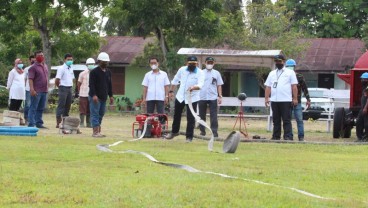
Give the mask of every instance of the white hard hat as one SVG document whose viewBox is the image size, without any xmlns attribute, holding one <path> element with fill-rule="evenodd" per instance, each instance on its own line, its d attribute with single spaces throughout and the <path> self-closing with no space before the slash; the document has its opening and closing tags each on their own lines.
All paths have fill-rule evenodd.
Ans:
<svg viewBox="0 0 368 208">
<path fill-rule="evenodd" d="M 98 55 L 97 60 L 104 61 L 110 61 L 109 55 L 105 52 L 102 52 Z"/>
<path fill-rule="evenodd" d="M 95 64 L 95 60 L 93 58 L 89 58 L 86 60 L 86 64 Z"/>
</svg>

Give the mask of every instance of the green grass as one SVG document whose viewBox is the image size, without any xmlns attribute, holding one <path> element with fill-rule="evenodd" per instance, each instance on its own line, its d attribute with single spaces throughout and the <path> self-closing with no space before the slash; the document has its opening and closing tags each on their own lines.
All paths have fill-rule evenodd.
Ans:
<svg viewBox="0 0 368 208">
<path fill-rule="evenodd" d="M 161 161 L 190 165 L 198 170 L 222 173 L 241 178 L 241 179 L 229 179 L 203 173 L 193 173 L 157 164 L 138 154 L 119 154 L 99 152 L 96 148 L 96 144 L 111 143 L 122 139 L 127 141 L 131 136 L 130 130 L 133 117 L 127 116 L 108 115 L 104 120 L 103 131 L 109 137 L 102 139 L 90 138 L 91 130 L 86 128 L 83 135 L 58 135 L 56 129 L 42 130 L 37 137 L 0 137 L 0 207 L 368 207 L 368 145 L 351 146 L 337 145 L 248 143 L 240 143 L 236 154 L 226 154 L 207 151 L 207 141 L 196 140 L 192 143 L 186 144 L 184 135 L 169 141 L 154 139 L 146 139 L 136 142 L 125 142 L 111 149 L 118 151 L 129 149 L 146 152 Z M 335 141 L 324 133 L 325 126 L 320 124 L 319 130 L 306 124 L 307 134 L 311 140 Z M 285 187 L 292 187 L 335 200 L 317 199 L 283 188 L 259 184 L 242 179 L 257 180 Z M 251 124 L 247 126 L 249 134 L 271 135 L 264 130 L 264 121 L 247 121 Z M 220 121 L 221 128 L 220 135 L 224 135 L 231 130 L 234 120 L 228 119 Z M 54 126 L 54 115 L 46 115 L 46 126 Z M 221 151 L 222 143 L 215 142 L 214 151 Z"/>
</svg>

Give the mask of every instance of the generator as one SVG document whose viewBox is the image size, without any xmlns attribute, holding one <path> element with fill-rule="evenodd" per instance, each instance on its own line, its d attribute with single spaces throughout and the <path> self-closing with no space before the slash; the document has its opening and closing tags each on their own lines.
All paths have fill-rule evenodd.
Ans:
<svg viewBox="0 0 368 208">
<path fill-rule="evenodd" d="M 132 128 L 132 134 L 133 138 L 137 138 L 141 137 L 143 133 L 145 133 L 144 134 L 143 138 L 160 138 L 162 137 L 164 132 L 168 129 L 168 118 L 166 114 L 139 114 L 137 115 L 136 116 L 136 121 L 133 123 Z M 144 129 L 145 125 L 146 127 L 146 131 L 144 132 Z"/>
</svg>

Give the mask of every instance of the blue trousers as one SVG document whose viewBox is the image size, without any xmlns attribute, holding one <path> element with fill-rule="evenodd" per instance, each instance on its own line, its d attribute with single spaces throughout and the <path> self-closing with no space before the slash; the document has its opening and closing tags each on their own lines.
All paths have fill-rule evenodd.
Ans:
<svg viewBox="0 0 368 208">
<path fill-rule="evenodd" d="M 89 99 L 90 115 L 91 123 L 92 127 L 96 127 L 101 126 L 102 120 L 106 110 L 106 101 L 103 101 L 99 99 L 97 103 L 94 102 L 92 97 L 89 96 L 88 99 Z"/>
<path fill-rule="evenodd" d="M 31 102 L 31 98 L 30 91 L 27 91 L 26 89 L 26 98 L 24 102 L 24 117 L 27 121 L 28 119 L 28 114 Z"/>
<path fill-rule="evenodd" d="M 304 129 L 303 116 L 301 103 L 297 103 L 299 104 L 292 109 L 292 113 L 294 116 L 297 123 L 298 137 L 299 139 L 304 138 Z M 293 136 L 293 132 L 291 132 L 292 138 Z"/>
<path fill-rule="evenodd" d="M 34 127 L 34 126 L 38 127 L 43 125 L 44 123 L 42 119 L 44 109 L 46 104 L 47 92 L 38 92 L 36 96 L 31 96 L 31 101 L 30 108 L 28 114 L 28 126 L 30 127 Z"/>
</svg>

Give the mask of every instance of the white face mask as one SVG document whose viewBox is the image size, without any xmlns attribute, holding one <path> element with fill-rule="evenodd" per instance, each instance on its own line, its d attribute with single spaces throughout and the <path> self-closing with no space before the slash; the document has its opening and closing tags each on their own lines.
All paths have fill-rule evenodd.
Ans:
<svg viewBox="0 0 368 208">
<path fill-rule="evenodd" d="M 158 68 L 158 66 L 156 65 L 151 65 L 151 69 L 154 70 Z"/>
<path fill-rule="evenodd" d="M 87 65 L 88 69 L 91 70 L 95 68 L 95 65 Z"/>
<path fill-rule="evenodd" d="M 286 66 L 288 67 L 284 67 L 291 70 L 294 70 L 294 66 Z"/>
<path fill-rule="evenodd" d="M 205 66 L 207 67 L 206 68 L 209 70 L 211 70 L 212 69 L 214 65 L 209 64 Z"/>
</svg>

